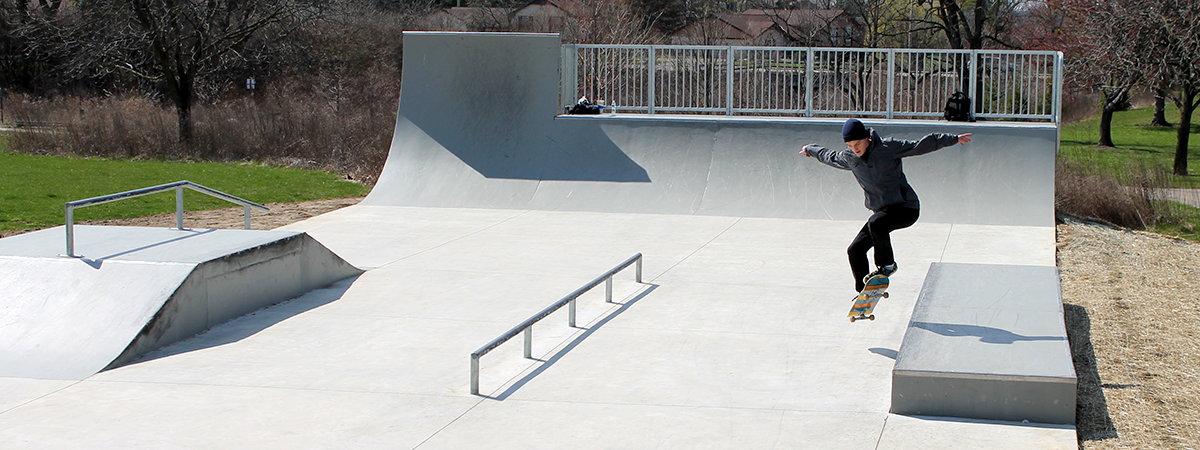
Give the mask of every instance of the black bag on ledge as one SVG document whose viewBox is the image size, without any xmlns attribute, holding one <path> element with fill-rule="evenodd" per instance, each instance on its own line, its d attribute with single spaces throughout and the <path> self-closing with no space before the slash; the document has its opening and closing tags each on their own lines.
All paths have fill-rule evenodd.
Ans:
<svg viewBox="0 0 1200 450">
<path fill-rule="evenodd" d="M 965 93 L 959 91 L 952 94 L 946 104 L 944 118 L 949 121 L 970 122 L 974 122 L 974 118 L 972 117 L 971 100 Z"/>
</svg>

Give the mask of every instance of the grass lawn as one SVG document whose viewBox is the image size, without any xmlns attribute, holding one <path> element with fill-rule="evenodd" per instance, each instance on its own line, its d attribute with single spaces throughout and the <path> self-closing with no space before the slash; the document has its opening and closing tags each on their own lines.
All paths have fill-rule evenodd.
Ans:
<svg viewBox="0 0 1200 450">
<path fill-rule="evenodd" d="M 1115 175 L 1119 180 L 1132 170 L 1140 173 L 1144 166 L 1164 175 L 1170 173 L 1173 163 L 1179 114 L 1174 105 L 1168 104 L 1165 112 L 1168 120 L 1175 127 L 1152 127 L 1148 125 L 1153 117 L 1153 107 L 1114 113 L 1112 128 L 1113 140 L 1117 148 L 1101 148 L 1095 147 L 1099 137 L 1099 118 L 1062 127 L 1060 153 L 1058 158 L 1083 171 Z M 1190 174 L 1200 174 L 1200 136 L 1195 136 L 1197 125 L 1192 123 L 1192 137 L 1189 141 L 1188 168 Z M 1200 188 L 1200 176 L 1167 176 L 1165 181 L 1172 187 L 1187 188 Z"/>
<path fill-rule="evenodd" d="M 339 175 L 323 172 L 232 163 L 211 163 L 67 158 L 29 155 L 0 151 L 0 230 L 34 229 L 63 225 L 66 202 L 153 186 L 182 180 L 186 180 L 248 200 L 262 204 L 364 195 L 370 188 L 344 180 Z M 165 192 L 75 210 L 75 221 L 129 218 L 175 211 L 174 192 Z M 184 208 L 189 211 L 227 207 L 236 205 L 193 191 L 184 189 Z"/>
</svg>

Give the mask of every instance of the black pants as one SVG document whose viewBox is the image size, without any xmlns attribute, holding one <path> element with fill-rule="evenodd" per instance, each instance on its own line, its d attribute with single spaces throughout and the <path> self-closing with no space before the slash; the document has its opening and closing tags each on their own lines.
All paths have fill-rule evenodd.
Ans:
<svg viewBox="0 0 1200 450">
<path fill-rule="evenodd" d="M 890 239 L 890 232 L 911 226 L 917 221 L 919 214 L 919 209 L 897 206 L 887 206 L 873 214 L 857 235 L 847 250 L 852 271 L 855 278 L 856 292 L 861 292 L 864 287 L 863 279 L 870 271 L 867 255 L 868 249 L 874 247 L 874 258 L 876 266 L 892 265 L 895 261 Z"/>
</svg>

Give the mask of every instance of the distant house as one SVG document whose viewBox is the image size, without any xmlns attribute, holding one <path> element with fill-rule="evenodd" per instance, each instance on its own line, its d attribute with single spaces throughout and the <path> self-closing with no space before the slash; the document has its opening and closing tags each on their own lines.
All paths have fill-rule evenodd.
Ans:
<svg viewBox="0 0 1200 450">
<path fill-rule="evenodd" d="M 429 31 L 508 31 L 513 29 L 515 25 L 512 18 L 513 8 L 459 7 L 453 7 L 436 11 L 422 18 L 417 25 L 419 29 Z"/>
<path fill-rule="evenodd" d="M 532 0 L 525 6 L 516 10 L 513 14 L 514 22 L 519 30 L 534 32 L 562 32 L 567 26 L 569 19 L 589 16 L 591 12 L 590 8 L 580 0 Z"/>
<path fill-rule="evenodd" d="M 677 45 L 745 45 L 768 46 L 833 46 L 842 47 L 857 46 L 861 41 L 863 31 L 861 24 L 840 10 L 815 9 L 764 10 L 752 9 L 740 14 L 716 14 L 694 22 L 667 36 L 671 43 Z"/>
</svg>

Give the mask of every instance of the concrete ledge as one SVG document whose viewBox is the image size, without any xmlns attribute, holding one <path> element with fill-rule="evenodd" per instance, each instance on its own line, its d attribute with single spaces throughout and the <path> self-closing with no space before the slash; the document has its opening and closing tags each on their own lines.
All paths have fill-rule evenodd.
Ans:
<svg viewBox="0 0 1200 450">
<path fill-rule="evenodd" d="M 932 263 L 893 369 L 892 413 L 1060 424 L 1075 424 L 1076 377 L 1066 336 L 1057 270 L 1051 266 L 1028 266 Z"/>
</svg>

